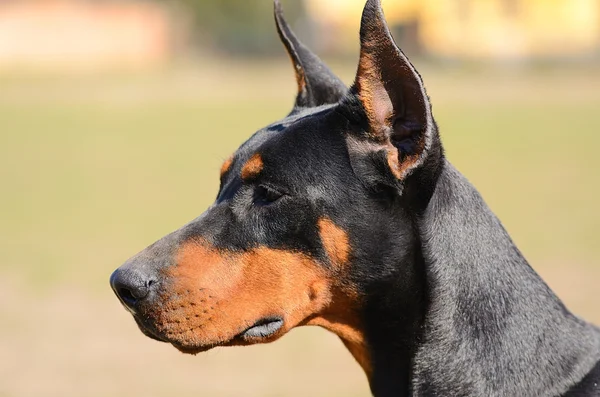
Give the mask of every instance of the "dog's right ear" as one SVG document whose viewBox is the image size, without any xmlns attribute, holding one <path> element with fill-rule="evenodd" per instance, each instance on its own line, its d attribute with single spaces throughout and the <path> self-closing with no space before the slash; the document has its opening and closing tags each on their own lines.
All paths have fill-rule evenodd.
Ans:
<svg viewBox="0 0 600 397">
<path fill-rule="evenodd" d="M 298 88 L 298 92 L 295 104 L 295 108 L 305 107 L 313 107 L 328 104 L 333 104 L 338 102 L 347 94 L 347 87 L 320 59 L 298 40 L 285 20 L 283 14 L 283 10 L 279 0 L 274 0 L 274 11 L 276 24 L 279 35 L 292 61 L 295 71 Z"/>
</svg>

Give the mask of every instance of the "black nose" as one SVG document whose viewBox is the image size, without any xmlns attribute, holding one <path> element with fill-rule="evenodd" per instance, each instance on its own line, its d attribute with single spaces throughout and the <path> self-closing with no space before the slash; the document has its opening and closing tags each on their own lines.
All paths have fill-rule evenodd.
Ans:
<svg viewBox="0 0 600 397">
<path fill-rule="evenodd" d="M 132 309 L 140 302 L 148 298 L 153 289 L 156 285 L 156 279 L 152 277 L 132 269 L 123 269 L 119 268 L 110 276 L 110 283 L 113 290 L 123 304 Z"/>
</svg>

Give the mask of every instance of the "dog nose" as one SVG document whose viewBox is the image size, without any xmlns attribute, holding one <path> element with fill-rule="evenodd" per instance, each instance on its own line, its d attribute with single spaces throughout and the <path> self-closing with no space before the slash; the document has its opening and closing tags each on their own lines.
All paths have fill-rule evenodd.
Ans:
<svg viewBox="0 0 600 397">
<path fill-rule="evenodd" d="M 113 272 L 110 278 L 110 283 L 113 290 L 122 303 L 129 308 L 133 309 L 137 304 L 146 299 L 147 299 L 156 283 L 156 279 L 152 277 L 145 275 L 138 271 L 131 269 L 122 269 L 120 268 Z"/>
</svg>

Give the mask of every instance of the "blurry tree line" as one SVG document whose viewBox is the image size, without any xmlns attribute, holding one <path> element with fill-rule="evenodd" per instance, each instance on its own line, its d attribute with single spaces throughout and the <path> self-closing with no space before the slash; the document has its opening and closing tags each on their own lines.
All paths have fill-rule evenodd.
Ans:
<svg viewBox="0 0 600 397">
<path fill-rule="evenodd" d="M 251 56 L 258 56 L 281 53 L 282 49 L 275 27 L 273 16 L 273 2 L 269 0 L 181 0 L 185 10 L 191 14 L 192 32 L 196 42 L 204 45 L 208 45 L 221 52 Z M 301 21 L 308 23 L 304 6 L 302 0 L 281 0 L 287 18 L 290 23 Z"/>
</svg>

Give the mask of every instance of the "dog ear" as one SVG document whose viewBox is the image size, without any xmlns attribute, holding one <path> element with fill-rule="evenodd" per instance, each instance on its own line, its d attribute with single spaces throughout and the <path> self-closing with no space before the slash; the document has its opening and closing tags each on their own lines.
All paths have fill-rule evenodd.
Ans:
<svg viewBox="0 0 600 397">
<path fill-rule="evenodd" d="M 430 103 L 420 76 L 404 54 L 396 45 L 387 26 L 379 0 L 368 0 L 362 15 L 360 34 L 361 45 L 359 66 L 352 91 L 361 103 L 367 116 L 369 140 L 384 144 L 388 151 L 387 156 L 388 163 L 394 175 L 399 179 L 403 179 L 422 163 L 434 137 L 435 129 Z"/>
<path fill-rule="evenodd" d="M 328 104 L 334 104 L 341 100 L 347 93 L 347 87 L 321 60 L 298 40 L 290 28 L 283 16 L 283 10 L 279 0 L 274 0 L 274 12 L 277 29 L 281 40 L 284 44 L 294 66 L 298 88 L 298 93 L 296 98 L 295 107 L 313 107 Z"/>
</svg>

